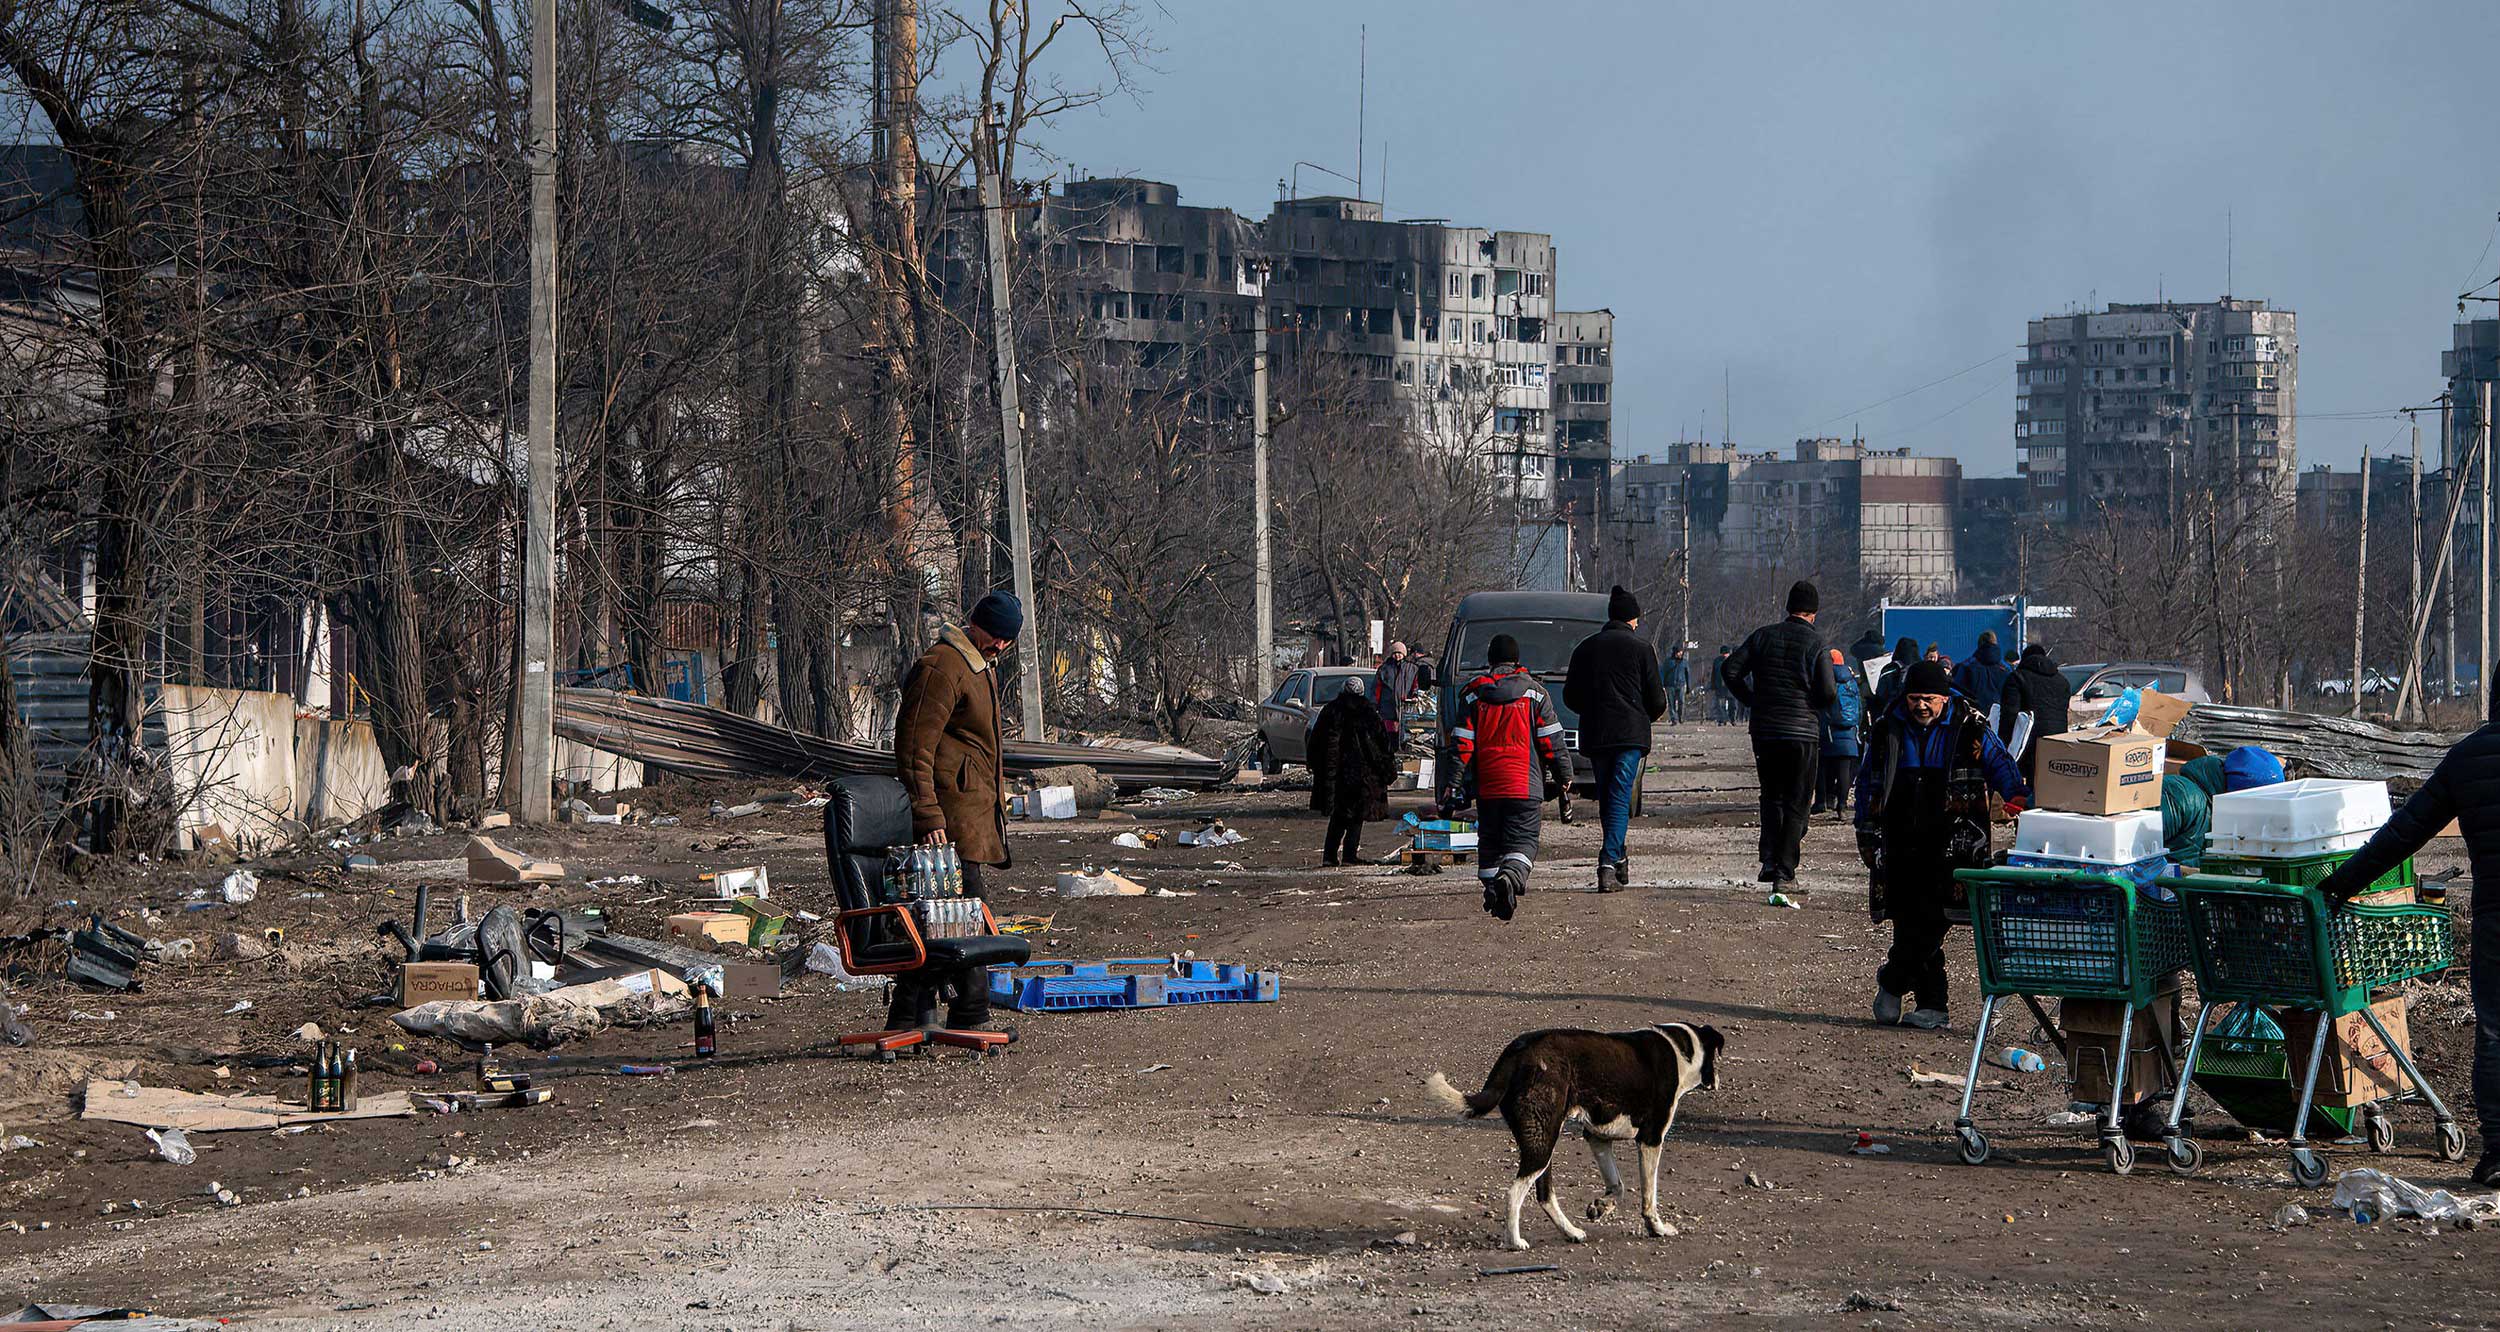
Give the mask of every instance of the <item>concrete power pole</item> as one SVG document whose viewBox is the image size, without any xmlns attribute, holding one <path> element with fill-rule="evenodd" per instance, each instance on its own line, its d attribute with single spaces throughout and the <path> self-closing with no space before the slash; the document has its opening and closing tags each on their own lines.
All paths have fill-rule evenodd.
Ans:
<svg viewBox="0 0 2500 1332">
<path fill-rule="evenodd" d="M 1255 580 L 1254 605 L 1257 698 L 1265 700 L 1274 690 L 1275 656 L 1271 551 L 1270 547 L 1269 412 L 1269 347 L 1268 308 L 1263 294 L 1270 267 L 1263 258 L 1254 265 L 1259 279 L 1253 318 L 1254 340 L 1253 431 Z"/>
<path fill-rule="evenodd" d="M 2411 541 L 2408 589 L 2408 625 L 2420 617 L 2424 594 L 2421 561 L 2421 454 L 2418 418 L 2412 421 L 2412 453 L 2407 514 Z M 2398 717 L 2420 716 L 2422 711 L 2419 693 L 2419 656 L 2408 661 L 2405 692 L 2398 698 Z M 2409 644 L 2414 650 L 2418 655 L 2418 644 Z M 2411 713 L 2404 711 L 2410 705 Z"/>
<path fill-rule="evenodd" d="M 2364 662 L 2369 530 L 2370 454 L 2366 445 L 2361 458 L 2360 494 L 2360 516 L 2356 576 L 2356 599 L 2353 636 L 2353 671 L 2351 677 L 2351 716 L 2361 717 L 2364 688 Z"/>
<path fill-rule="evenodd" d="M 2437 569 L 2444 572 L 2444 581 L 2439 572 L 2434 573 L 2433 582 L 2444 589 L 2444 652 L 2442 660 L 2444 678 L 2440 690 L 2441 699 L 2447 699 L 2455 678 L 2459 648 L 2456 599 L 2456 562 L 2451 551 L 2444 551 L 2436 561 Z M 2441 397 L 2440 438 L 2443 471 L 2447 478 L 2451 496 L 2462 495 L 2465 470 L 2454 452 L 2455 444 L 2452 428 L 2453 395 L 2444 393 Z M 2452 523 L 2442 540 L 2453 543 Z"/>
<path fill-rule="evenodd" d="M 527 471 L 520 666 L 515 736 L 507 751 L 517 764 L 515 819 L 523 823 L 545 823 L 552 817 L 554 528 L 555 523 L 556 319 L 557 292 L 555 67 L 556 11 L 554 0 L 532 0 L 530 144 L 526 159 L 530 178 L 530 290 L 528 328 L 530 347 L 527 435 Z"/>
<path fill-rule="evenodd" d="M 985 109 L 980 123 L 975 151 L 987 247 L 997 389 L 1004 457 L 1004 480 L 1015 594 L 1026 609 L 1028 630 L 1019 657 L 1022 729 L 1027 740 L 1047 740 L 1042 711 L 1041 637 L 1034 591 L 1016 351 L 1013 329 L 1003 188 L 999 179 L 994 112 Z"/>
</svg>

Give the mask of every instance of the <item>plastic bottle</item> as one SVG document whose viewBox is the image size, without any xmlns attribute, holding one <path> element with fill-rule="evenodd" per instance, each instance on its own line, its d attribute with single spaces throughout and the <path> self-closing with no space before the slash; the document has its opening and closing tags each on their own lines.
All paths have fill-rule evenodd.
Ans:
<svg viewBox="0 0 2500 1332">
<path fill-rule="evenodd" d="M 357 1051 L 354 1047 L 345 1051 L 342 1061 L 339 1098 L 341 1110 L 351 1112 L 358 1109 L 359 1087 Z"/>
<path fill-rule="evenodd" d="M 2001 1066 L 2021 1072 L 2038 1073 L 2046 1070 L 2047 1064 L 2042 1056 L 2018 1047 L 2008 1047 L 1998 1054 L 1997 1061 Z"/>
<path fill-rule="evenodd" d="M 2364 1201 L 2353 1205 L 2350 1212 L 2352 1220 L 2357 1224 L 2364 1225 L 2374 1224 L 2378 1218 L 2378 1214 L 2372 1206 Z"/>
</svg>

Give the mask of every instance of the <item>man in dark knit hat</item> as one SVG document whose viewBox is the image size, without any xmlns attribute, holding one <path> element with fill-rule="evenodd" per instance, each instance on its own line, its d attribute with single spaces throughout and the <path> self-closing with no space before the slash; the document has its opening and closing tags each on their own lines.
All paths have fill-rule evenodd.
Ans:
<svg viewBox="0 0 2500 1332">
<path fill-rule="evenodd" d="M 1641 608 L 1628 590 L 1617 584 L 1610 592 L 1607 625 L 1575 646 L 1564 684 L 1564 703 L 1578 716 L 1581 752 L 1589 756 L 1595 768 L 1603 839 L 1596 873 L 1598 892 L 1616 891 L 1628 885 L 1628 819 L 1651 743 L 1652 726 L 1666 710 L 1667 698 L 1655 649 L 1636 633 Z"/>
<path fill-rule="evenodd" d="M 1541 834 L 1541 805 L 1549 788 L 1565 793 L 1572 774 L 1560 749 L 1561 725 L 1552 704 L 1535 677 L 1520 666 L 1520 649 L 1511 634 L 1495 634 L 1487 649 L 1488 670 L 1463 688 L 1452 733 L 1456 762 L 1437 803 L 1450 813 L 1474 805 L 1478 812 L 1478 861 L 1486 911 L 1505 921 L 1511 919 L 1519 896 L 1525 892 Z"/>
<path fill-rule="evenodd" d="M 1936 1029 L 1948 1023 L 1946 969 L 1941 945 L 1949 932 L 1954 870 L 1988 865 L 1991 857 L 1990 792 L 2003 799 L 2028 794 L 2027 782 L 1982 713 L 1953 692 L 1950 674 L 1940 662 L 1921 661 L 1910 666 L 1899 697 L 1876 723 L 1859 772 L 1856 824 L 1861 856 L 1870 873 L 1870 910 L 1875 920 L 1894 923 L 1894 942 L 1879 972 L 1873 1010 L 1877 1022 Z"/>
<path fill-rule="evenodd" d="M 1760 881 L 1774 885 L 1795 881 L 1817 776 L 1823 712 L 1837 696 L 1831 667 L 1815 624 L 1819 609 L 1818 591 L 1811 582 L 1800 580 L 1789 590 L 1785 620 L 1757 629 L 1720 666 L 1727 691 L 1751 711 L 1749 727 L 1761 790 Z"/>
<path fill-rule="evenodd" d="M 986 895 L 985 868 L 1007 866 L 1000 694 L 996 664 L 1011 650 L 1023 627 L 1023 607 L 1015 596 L 998 591 L 978 601 L 963 626 L 948 625 L 905 676 L 895 728 L 896 774 L 909 796 L 916 838 L 930 845 L 953 843 L 961 859 L 966 893 L 977 898 Z M 947 1025 L 958 1029 L 979 1027 L 988 1021 L 988 987 L 974 967 L 957 983 Z"/>
</svg>

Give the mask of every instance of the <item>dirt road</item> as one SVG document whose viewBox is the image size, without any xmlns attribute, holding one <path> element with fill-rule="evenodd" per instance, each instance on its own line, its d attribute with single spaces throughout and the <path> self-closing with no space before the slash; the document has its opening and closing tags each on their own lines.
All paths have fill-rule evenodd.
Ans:
<svg viewBox="0 0 2500 1332">
<path fill-rule="evenodd" d="M 10 1126 L 45 1145 L 0 1156 L 0 1248 L 0 1295 L 132 1304 L 274 1328 L 401 1328 L 418 1322 L 559 1328 L 1230 1327 L 1616 1327 L 1771 1322 L 1858 1327 L 2126 1327 L 2191 1318 L 2210 1326 L 2481 1326 L 2500 1316 L 2500 1236 L 2399 1223 L 2357 1227 L 2287 1181 L 2280 1148 L 2241 1141 L 2209 1110 L 2206 1171 L 2181 1181 L 2154 1162 L 2115 1178 L 2080 1131 L 2043 1125 L 2067 1104 L 2059 1075 L 1987 1070 L 1981 1111 L 1999 1146 L 1988 1167 L 1961 1166 L 1945 1143 L 1953 1092 L 1909 1080 L 1911 1067 L 1959 1071 L 1978 1006 L 1961 932 L 1954 1029 L 1876 1028 L 1865 1015 L 1886 931 L 1869 925 L 1847 831 L 1819 823 L 1808 844 L 1802 912 L 1765 906 L 1753 869 L 1751 777 L 1739 733 L 1689 725 L 1660 731 L 1628 893 L 1593 895 L 1594 814 L 1550 831 L 1536 889 L 1507 926 L 1481 912 L 1472 875 L 1314 869 L 1322 825 L 1296 792 L 1224 793 L 1137 812 L 1151 826 L 1220 813 L 1253 840 L 1221 850 L 1114 851 L 1110 823 L 1020 828 L 1000 910 L 1056 914 L 1043 954 L 1099 957 L 1183 952 L 1283 970 L 1279 1004 L 1016 1018 L 1022 1041 L 993 1062 L 951 1056 L 884 1067 L 831 1055 L 832 1035 L 876 1024 L 877 1000 L 810 977 L 782 1002 L 738 1004 L 714 1066 L 684 1060 L 684 1031 L 608 1032 L 593 1053 L 679 1059 L 673 1078 L 563 1078 L 554 1104 L 531 1110 L 339 1125 L 295 1137 L 216 1134 L 188 1169 L 151 1159 L 137 1129 L 66 1122 L 75 1106 L 23 1076 Z M 1623 1028 L 1671 1018 L 1712 1022 L 1730 1038 L 1724 1089 L 1690 1106 L 1669 1145 L 1661 1199 L 1680 1235 L 1651 1240 L 1626 1208 L 1574 1247 L 1532 1212 L 1525 1255 L 1494 1243 L 1513 1151 L 1499 1122 L 1452 1122 L 1419 1093 L 1432 1070 L 1472 1087 L 1510 1036 L 1541 1025 Z M 259 994 L 260 1019 L 216 1019 L 240 984 L 203 973 L 108 1025 L 70 1020 L 96 996 L 34 994 L 41 1044 L 0 1058 L 98 1062 L 153 1042 L 271 1049 L 304 1017 L 383 1028 L 370 1009 L 300 1013 L 322 986 Z M 734 832 L 793 904 L 826 910 L 824 868 L 803 815 L 761 827 L 709 823 L 515 838 L 583 866 L 685 880 Z M 2467 1035 L 2453 988 L 2417 999 L 2415 1044 L 2431 1077 L 2465 1102 Z M 1060 902 L 1044 891 L 1059 868 L 1116 857 L 1149 886 L 1192 895 Z M 2426 1112 L 2404 1108 L 2396 1156 L 2334 1148 L 2332 1168 L 2375 1163 L 2446 1185 L 2461 1171 L 2429 1159 Z M 1575 1214 L 1598 1187 L 1586 1153 L 1568 1144 L 1556 1170 Z M 338 967 L 379 973 L 357 917 L 341 914 Z M 160 1049 L 138 1064 L 204 1082 L 209 1071 Z M 211 1177 L 242 1190 L 246 1205 L 222 1209 L 199 1193 Z M 2318 1220 L 2278 1234 L 2267 1219 L 2296 1201 Z M 1883 1157 L 1847 1154 L 1860 1129 L 1893 1148 Z M 2457 843 L 2437 843 L 2425 872 L 2462 858 Z M 1997 1044 L 2039 1045 L 2024 1017 Z"/>
</svg>

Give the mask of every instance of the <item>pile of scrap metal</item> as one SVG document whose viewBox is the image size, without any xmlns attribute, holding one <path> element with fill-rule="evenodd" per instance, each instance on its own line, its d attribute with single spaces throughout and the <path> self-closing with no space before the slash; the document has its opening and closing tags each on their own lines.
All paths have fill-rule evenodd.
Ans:
<svg viewBox="0 0 2500 1332">
<path fill-rule="evenodd" d="M 672 773 L 710 779 L 748 777 L 823 781 L 846 775 L 893 773 L 891 750 L 839 741 L 768 724 L 729 711 L 676 700 L 601 690 L 561 689 L 557 691 L 555 729 L 563 737 Z M 1010 741 L 1004 763 L 1011 775 L 1024 776 L 1038 769 L 1074 764 L 1091 766 L 1129 792 L 1154 787 L 1201 789 L 1229 780 L 1235 765 L 1172 747 L 1131 740 L 1109 740 L 1087 745 Z"/>
<path fill-rule="evenodd" d="M 2396 731 L 2352 718 L 2207 703 L 2196 705 L 2173 733 L 2177 739 L 2193 742 L 2218 755 L 2240 745 L 2262 745 L 2301 775 L 2360 780 L 2383 780 L 2411 786 L 2428 778 L 2446 752 L 2463 737 L 2459 734 L 2425 731 Z"/>
<path fill-rule="evenodd" d="M 147 941 L 91 913 L 87 925 L 71 928 L 47 927 L 0 939 L 0 958 L 6 958 L 5 976 L 25 981 L 56 974 L 89 990 L 126 991 L 141 989 L 137 974 L 140 965 L 157 957 Z"/>
</svg>

